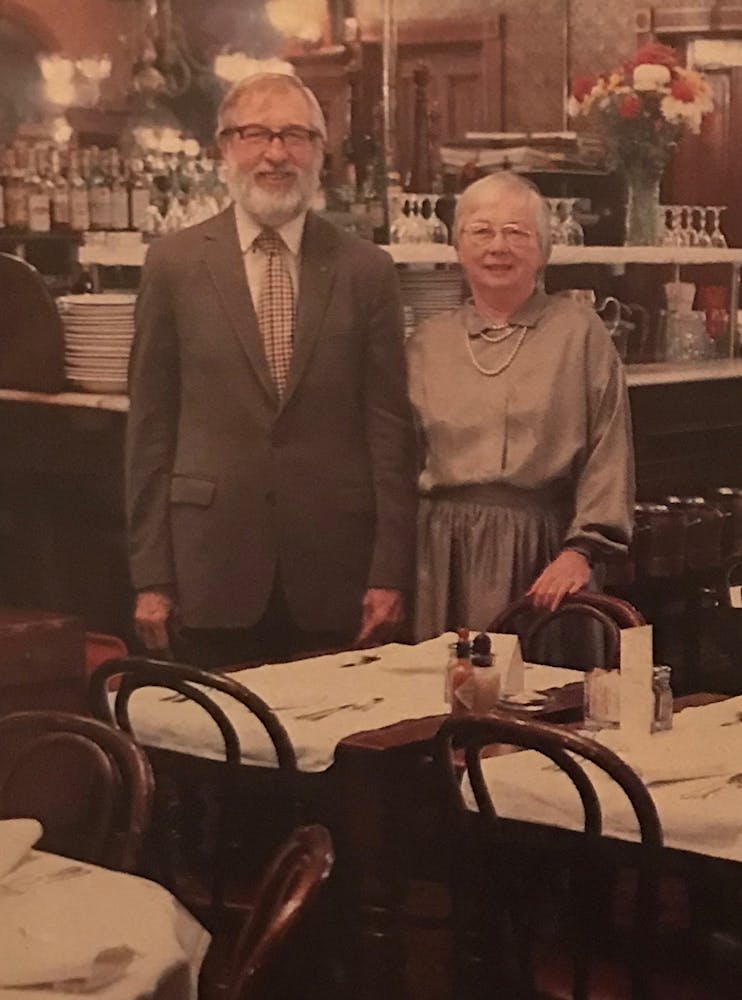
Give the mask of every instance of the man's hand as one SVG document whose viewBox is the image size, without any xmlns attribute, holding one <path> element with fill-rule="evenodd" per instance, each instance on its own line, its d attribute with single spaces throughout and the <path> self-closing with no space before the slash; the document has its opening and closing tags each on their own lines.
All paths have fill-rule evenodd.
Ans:
<svg viewBox="0 0 742 1000">
<path fill-rule="evenodd" d="M 548 565 L 533 584 L 527 593 L 532 599 L 533 605 L 537 608 L 553 611 L 558 607 L 565 595 L 575 593 L 586 585 L 590 577 L 590 564 L 582 553 L 572 549 L 565 549 Z"/>
<path fill-rule="evenodd" d="M 394 637 L 405 616 L 403 599 L 400 591 L 392 589 L 369 588 L 363 598 L 361 627 L 354 643 L 355 647 L 362 648 L 388 641 Z"/>
<path fill-rule="evenodd" d="M 170 652 L 170 639 L 168 627 L 175 613 L 175 601 L 171 596 L 159 590 L 145 590 L 138 593 L 134 613 L 134 622 L 136 634 L 149 652 Z"/>
</svg>

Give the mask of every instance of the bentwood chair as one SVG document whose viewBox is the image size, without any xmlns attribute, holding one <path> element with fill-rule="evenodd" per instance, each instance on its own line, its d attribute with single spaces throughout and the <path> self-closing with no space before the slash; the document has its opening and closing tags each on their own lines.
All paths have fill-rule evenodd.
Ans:
<svg viewBox="0 0 742 1000">
<path fill-rule="evenodd" d="M 0 818 L 26 817 L 39 819 L 44 832 L 38 847 L 56 853 L 123 871 L 136 871 L 141 847 L 150 822 L 154 785 L 152 772 L 146 755 L 127 734 L 115 731 L 99 721 L 72 714 L 53 711 L 23 711 L 0 718 Z"/>
<path fill-rule="evenodd" d="M 206 959 L 200 982 L 201 1000 L 278 1000 L 278 996 L 292 996 L 296 994 L 284 992 L 297 969 L 287 969 L 291 955 L 296 956 L 297 933 L 310 916 L 317 895 L 330 874 L 334 861 L 333 845 L 327 828 L 319 825 L 298 827 L 277 850 L 263 874 L 255 896 L 255 903 L 240 932 L 230 961 L 221 968 L 216 968 Z M 302 995 L 311 995 L 303 990 Z"/>
<path fill-rule="evenodd" d="M 39 272 L 24 260 L 10 254 L 0 253 L 0 350 L 0 387 L 49 392 L 60 392 L 64 387 L 64 330 L 55 304 Z"/>
<path fill-rule="evenodd" d="M 286 731 L 269 706 L 259 696 L 228 676 L 209 673 L 193 666 L 139 657 L 127 657 L 106 661 L 94 671 L 89 682 L 89 705 L 94 716 L 136 737 L 136 693 L 142 689 L 162 689 L 162 702 L 190 702 L 200 707 L 219 732 L 222 749 L 221 760 L 211 760 L 149 747 L 147 751 L 154 766 L 157 782 L 152 842 L 153 873 L 216 934 L 230 936 L 253 904 L 257 876 L 276 843 L 297 824 L 299 814 L 296 755 Z M 246 709 L 259 722 L 275 754 L 277 768 L 249 768 L 244 766 L 236 719 Z"/>
<path fill-rule="evenodd" d="M 497 996 L 514 1000 L 568 998 L 613 1000 L 654 998 L 708 1000 L 714 995 L 679 969 L 657 976 L 659 861 L 663 844 L 662 829 L 652 797 L 638 775 L 610 749 L 573 731 L 535 721 L 496 714 L 448 719 L 436 736 L 434 757 L 448 820 L 451 889 L 453 899 L 456 983 L 454 995 L 474 999 Z M 498 812 L 497 788 L 488 783 L 481 762 L 496 743 L 539 752 L 567 776 L 578 794 L 582 817 L 578 833 L 502 818 Z M 601 807 L 593 781 L 596 768 L 622 789 L 636 818 L 640 841 L 630 848 L 637 881 L 628 941 L 612 938 L 602 923 L 604 882 L 600 875 L 608 847 L 602 835 Z M 557 920 L 542 896 L 552 888 L 542 876 L 542 864 L 556 858 L 567 865 L 568 881 L 560 886 Z M 468 809 L 461 783 L 462 760 L 478 811 Z"/>
<path fill-rule="evenodd" d="M 552 612 L 535 609 L 529 597 L 522 597 L 511 604 L 495 619 L 490 628 L 494 632 L 518 634 L 525 661 L 590 670 L 593 666 L 618 667 L 620 654 L 620 629 L 647 624 L 640 612 L 628 602 L 609 595 L 582 590 L 575 594 L 567 595 L 556 610 Z"/>
</svg>

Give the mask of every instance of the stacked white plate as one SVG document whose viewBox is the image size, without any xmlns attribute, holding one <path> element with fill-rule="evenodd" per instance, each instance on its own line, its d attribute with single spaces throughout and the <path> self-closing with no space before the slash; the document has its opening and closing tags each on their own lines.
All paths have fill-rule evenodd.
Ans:
<svg viewBox="0 0 742 1000">
<path fill-rule="evenodd" d="M 65 332 L 65 367 L 67 379 L 71 387 L 87 392 L 106 393 L 122 393 L 126 391 L 128 362 L 134 331 L 134 309 L 136 295 L 129 293 L 63 295 L 57 301 Z"/>
<path fill-rule="evenodd" d="M 421 267 L 408 267 L 398 269 L 403 302 L 407 306 L 411 306 L 414 311 L 415 321 L 418 325 L 425 319 L 438 313 L 457 308 L 463 300 L 463 284 L 460 269 Z"/>
</svg>

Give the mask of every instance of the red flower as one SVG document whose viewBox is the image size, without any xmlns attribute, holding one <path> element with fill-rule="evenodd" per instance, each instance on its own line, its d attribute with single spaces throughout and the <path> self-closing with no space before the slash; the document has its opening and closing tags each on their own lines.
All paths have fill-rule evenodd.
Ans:
<svg viewBox="0 0 742 1000">
<path fill-rule="evenodd" d="M 622 97 L 618 106 L 618 112 L 621 117 L 627 119 L 632 119 L 637 117 L 640 113 L 641 103 L 640 99 L 634 94 L 627 94 Z"/>
<path fill-rule="evenodd" d="M 639 49 L 626 65 L 631 69 L 638 65 L 647 63 L 663 65 L 671 69 L 678 65 L 678 60 L 676 52 L 670 47 L 657 42 L 651 42 Z"/>
<path fill-rule="evenodd" d="M 580 104 L 590 93 L 597 82 L 597 77 L 590 75 L 582 75 L 576 77 L 573 82 L 572 89 L 572 95 Z"/>
<path fill-rule="evenodd" d="M 672 97 L 679 101 L 686 103 L 693 103 L 695 99 L 695 94 L 693 89 L 689 83 L 684 78 L 676 78 L 671 85 L 671 93 Z"/>
</svg>

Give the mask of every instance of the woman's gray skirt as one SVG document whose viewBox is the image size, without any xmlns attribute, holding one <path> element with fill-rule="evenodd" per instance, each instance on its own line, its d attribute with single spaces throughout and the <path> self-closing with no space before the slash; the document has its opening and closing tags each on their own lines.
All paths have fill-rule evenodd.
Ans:
<svg viewBox="0 0 742 1000">
<path fill-rule="evenodd" d="M 439 488 L 421 498 L 418 515 L 417 582 L 415 617 L 415 635 L 418 642 L 461 626 L 483 631 L 509 603 L 525 593 L 544 568 L 560 552 L 571 516 L 571 500 L 563 489 L 525 490 L 498 484 Z"/>
</svg>

